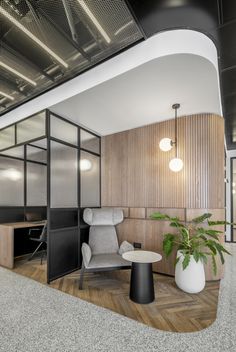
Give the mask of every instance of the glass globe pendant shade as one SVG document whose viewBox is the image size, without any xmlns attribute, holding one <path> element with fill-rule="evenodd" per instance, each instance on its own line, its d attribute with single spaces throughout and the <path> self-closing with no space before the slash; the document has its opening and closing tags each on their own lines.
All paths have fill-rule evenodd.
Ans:
<svg viewBox="0 0 236 352">
<path fill-rule="evenodd" d="M 90 161 L 86 159 L 81 159 L 80 162 L 80 170 L 83 171 L 88 171 L 92 168 L 92 164 L 91 161 Z"/>
<path fill-rule="evenodd" d="M 177 158 L 173 158 L 169 163 L 169 166 L 170 170 L 174 172 L 178 172 L 182 170 L 183 166 L 183 161 L 181 159 Z"/>
<path fill-rule="evenodd" d="M 159 142 L 159 146 L 161 150 L 166 152 L 172 149 L 172 140 L 169 138 L 164 138 Z"/>
</svg>

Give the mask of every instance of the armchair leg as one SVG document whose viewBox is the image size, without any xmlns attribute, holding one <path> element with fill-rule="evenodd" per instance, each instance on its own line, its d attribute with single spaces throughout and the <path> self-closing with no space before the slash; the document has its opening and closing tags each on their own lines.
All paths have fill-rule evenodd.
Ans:
<svg viewBox="0 0 236 352">
<path fill-rule="evenodd" d="M 80 273 L 79 288 L 79 290 L 82 290 L 83 288 L 83 281 L 85 269 L 84 262 L 82 262 L 82 265 Z"/>
</svg>

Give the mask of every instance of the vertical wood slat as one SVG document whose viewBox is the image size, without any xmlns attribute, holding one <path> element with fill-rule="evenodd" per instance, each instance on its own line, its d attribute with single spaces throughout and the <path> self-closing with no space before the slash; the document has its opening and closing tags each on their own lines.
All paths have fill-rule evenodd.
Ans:
<svg viewBox="0 0 236 352">
<path fill-rule="evenodd" d="M 169 152 L 162 152 L 159 148 L 159 141 L 164 137 L 174 138 L 174 119 L 139 128 L 103 137 L 102 142 L 102 206 L 138 207 L 194 208 L 224 208 L 224 125 L 223 118 L 217 115 L 209 114 L 200 114 L 178 118 L 178 144 L 179 156 L 183 159 L 184 167 L 181 172 L 175 173 L 170 170 L 168 165 L 175 152 L 174 148 Z"/>
</svg>

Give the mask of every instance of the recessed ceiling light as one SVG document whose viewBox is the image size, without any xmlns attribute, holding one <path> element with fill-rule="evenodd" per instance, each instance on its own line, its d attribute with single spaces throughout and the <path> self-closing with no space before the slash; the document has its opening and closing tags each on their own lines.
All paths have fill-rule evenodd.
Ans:
<svg viewBox="0 0 236 352">
<path fill-rule="evenodd" d="M 2 7 L 0 5 L 0 13 L 3 15 L 18 28 L 22 31 L 31 39 L 43 49 L 50 55 L 59 63 L 66 68 L 68 68 L 68 64 L 54 52 L 46 45 L 32 33 L 26 28 L 18 21 L 12 16 Z"/>
<path fill-rule="evenodd" d="M 7 98 L 12 101 L 14 100 L 14 97 L 13 97 L 2 91 L 0 91 L 0 95 L 1 95 Z"/>
<path fill-rule="evenodd" d="M 84 10 L 88 16 L 92 21 L 96 27 L 108 44 L 112 41 L 106 32 L 100 24 L 87 5 L 84 0 L 77 0 L 80 5 Z"/>
<path fill-rule="evenodd" d="M 29 83 L 34 86 L 38 85 L 37 84 L 37 83 L 29 78 L 12 67 L 1 61 L 0 62 L 0 66 L 4 68 L 10 72 L 21 78 Z"/>
</svg>

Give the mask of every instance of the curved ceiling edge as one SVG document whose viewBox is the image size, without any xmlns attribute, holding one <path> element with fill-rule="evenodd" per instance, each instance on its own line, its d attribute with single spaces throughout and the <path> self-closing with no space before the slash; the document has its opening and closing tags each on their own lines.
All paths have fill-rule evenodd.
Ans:
<svg viewBox="0 0 236 352">
<path fill-rule="evenodd" d="M 220 104 L 222 112 L 219 78 L 218 61 L 217 50 L 212 40 L 204 34 L 193 30 L 179 29 L 159 33 L 152 37 L 140 43 L 124 52 L 59 86 L 31 100 L 2 116 L 0 120 L 0 128 L 51 106 L 93 87 L 152 60 L 160 57 L 183 53 L 201 56 L 211 62 L 215 68 L 217 76 L 219 97 Z"/>
</svg>

